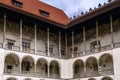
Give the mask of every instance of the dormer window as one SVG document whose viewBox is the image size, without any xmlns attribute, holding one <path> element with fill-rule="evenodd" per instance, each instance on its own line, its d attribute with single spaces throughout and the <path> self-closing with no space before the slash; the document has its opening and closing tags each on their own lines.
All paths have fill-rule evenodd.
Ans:
<svg viewBox="0 0 120 80">
<path fill-rule="evenodd" d="M 16 0 L 12 0 L 13 5 L 18 6 L 16 7 L 22 8 L 23 5 L 24 4 Z"/>
<path fill-rule="evenodd" d="M 49 13 L 45 11 L 41 10 L 39 10 L 41 15 L 46 16 L 44 17 L 49 17 Z"/>
</svg>

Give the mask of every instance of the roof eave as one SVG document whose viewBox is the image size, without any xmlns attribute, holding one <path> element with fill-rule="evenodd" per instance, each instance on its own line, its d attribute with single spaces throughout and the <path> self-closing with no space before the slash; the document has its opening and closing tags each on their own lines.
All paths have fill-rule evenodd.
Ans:
<svg viewBox="0 0 120 80">
<path fill-rule="evenodd" d="M 67 24 L 58 23 L 51 20 L 47 19 L 46 18 L 35 15 L 24 11 L 10 6 L 0 3 L 0 6 L 5 8 L 8 9 L 9 9 L 16 12 L 29 16 L 36 19 L 41 20 L 45 22 L 47 21 L 48 23 L 58 26 L 62 28 L 66 28 L 67 26 Z"/>
<path fill-rule="evenodd" d="M 73 20 L 71 20 L 71 21 L 68 25 L 67 24 L 68 28 L 80 23 L 81 23 L 92 18 L 104 13 L 107 11 L 109 11 L 115 8 L 120 6 L 120 0 L 116 0 L 116 1 L 109 3 L 104 6 L 101 6 L 101 7 L 86 14 L 85 14 L 82 16 Z"/>
</svg>

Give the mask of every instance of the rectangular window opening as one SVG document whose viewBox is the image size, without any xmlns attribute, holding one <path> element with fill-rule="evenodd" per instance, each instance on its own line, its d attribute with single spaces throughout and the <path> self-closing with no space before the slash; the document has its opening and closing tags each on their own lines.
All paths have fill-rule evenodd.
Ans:
<svg viewBox="0 0 120 80">
<path fill-rule="evenodd" d="M 16 0 L 12 0 L 12 4 L 20 8 L 24 7 L 23 6 L 23 3 L 20 2 Z"/>
<path fill-rule="evenodd" d="M 13 40 L 7 39 L 7 49 L 12 50 L 13 50 L 14 44 L 15 44 L 15 40 Z"/>
<path fill-rule="evenodd" d="M 100 49 L 101 46 L 100 41 L 98 41 L 98 45 L 97 46 L 97 41 L 93 41 L 90 46 L 91 50 L 95 52 L 98 52 L 96 51 L 100 50 Z"/>
<path fill-rule="evenodd" d="M 49 17 L 49 13 L 45 11 L 41 10 L 39 10 L 40 14 L 46 17 Z"/>
<path fill-rule="evenodd" d="M 30 52 L 31 42 L 30 40 L 24 39 L 22 41 L 22 51 L 25 52 Z"/>
</svg>

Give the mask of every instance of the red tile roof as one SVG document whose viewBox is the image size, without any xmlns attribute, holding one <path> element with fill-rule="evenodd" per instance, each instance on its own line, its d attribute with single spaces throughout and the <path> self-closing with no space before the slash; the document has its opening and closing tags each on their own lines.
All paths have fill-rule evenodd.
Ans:
<svg viewBox="0 0 120 80">
<path fill-rule="evenodd" d="M 50 21 L 55 24 L 55 23 L 63 27 L 70 27 L 77 24 L 81 23 L 85 21 L 101 14 L 114 8 L 118 6 L 120 6 L 120 0 L 116 0 L 112 2 L 111 3 L 99 8 L 98 9 L 88 13 L 89 14 L 86 14 L 74 20 L 70 21 L 70 20 L 63 11 L 57 8 L 42 2 L 38 0 L 15 0 L 21 2 L 22 4 L 23 2 L 23 4 L 22 8 L 20 8 L 12 4 L 12 2 L 11 2 L 12 0 L 0 0 L 0 4 L 2 4 L 8 6 L 13 9 L 15 9 L 19 11 L 25 12 L 36 16 L 43 20 Z M 46 16 L 41 15 L 40 11 L 39 13 L 40 10 L 44 12 L 45 12 L 49 13 L 49 17 L 44 17 Z"/>
<path fill-rule="evenodd" d="M 15 9 L 24 11 L 25 12 L 32 14 L 36 16 L 39 16 L 41 18 L 55 22 L 59 24 L 66 25 L 71 21 L 69 19 L 63 11 L 59 9 L 49 5 L 40 1 L 36 0 L 15 0 L 21 2 L 22 4 L 23 2 L 23 4 L 22 8 L 16 7 L 18 6 L 13 5 L 11 0 L 0 0 L 0 4 L 3 4 Z M 40 14 L 39 10 L 41 10 L 49 13 L 49 17 L 46 17 Z"/>
</svg>

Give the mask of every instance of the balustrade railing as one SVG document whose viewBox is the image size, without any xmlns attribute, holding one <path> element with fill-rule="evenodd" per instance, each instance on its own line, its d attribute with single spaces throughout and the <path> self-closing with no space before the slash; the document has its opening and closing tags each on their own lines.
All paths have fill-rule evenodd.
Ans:
<svg viewBox="0 0 120 80">
<path fill-rule="evenodd" d="M 73 55 L 74 59 L 76 57 L 78 57 L 84 56 L 84 53 L 82 52 L 77 52 L 79 51 L 73 53 Z"/>
<path fill-rule="evenodd" d="M 112 69 L 107 69 L 99 71 L 99 75 L 103 75 L 101 76 L 108 75 L 113 75 L 114 74 L 114 70 Z"/>
<path fill-rule="evenodd" d="M 47 56 L 46 52 L 45 51 L 37 50 L 37 53 L 35 54 L 43 56 Z"/>
<path fill-rule="evenodd" d="M 107 46 L 100 47 L 100 51 L 102 52 L 103 51 L 111 50 L 112 49 L 111 45 L 105 45 Z"/>
<path fill-rule="evenodd" d="M 65 55 L 61 55 L 61 59 L 68 59 L 69 57 Z"/>
<path fill-rule="evenodd" d="M 99 47 L 98 51 L 97 49 L 90 50 L 86 50 L 85 53 L 85 55 L 82 51 L 80 52 L 78 51 L 73 53 L 72 55 L 66 55 L 68 56 L 64 55 L 61 55 L 61 58 L 64 59 L 74 58 L 83 56 L 88 55 L 94 54 L 98 52 L 103 52 L 104 51 L 111 50 L 112 49 L 111 45 L 112 44 L 108 45 L 100 47 Z M 5 49 L 10 50 L 16 51 L 20 51 L 20 47 L 18 46 L 6 44 L 5 47 Z M 35 50 L 33 49 L 23 49 L 22 52 L 33 54 L 35 54 Z M 37 55 L 44 56 L 48 56 L 45 51 L 37 50 L 36 53 Z M 120 47 L 120 42 L 115 43 L 113 44 L 113 48 L 117 48 Z M 60 58 L 59 54 L 50 54 L 50 57 L 59 58 Z M 0 48 L 3 48 L 3 43 L 0 43 Z"/>
<path fill-rule="evenodd" d="M 90 72 L 86 72 L 86 77 L 93 77 L 98 76 L 98 71 L 94 71 Z"/>
<path fill-rule="evenodd" d="M 51 53 L 50 52 L 50 57 L 59 58 L 59 54 Z"/>
<path fill-rule="evenodd" d="M 112 49 L 111 45 L 108 45 L 101 47 L 98 49 L 87 50 L 85 51 L 85 55 L 89 55 L 94 54 L 98 52 L 103 52 L 104 51 L 111 50 Z M 77 56 L 75 52 L 74 54 L 74 57 L 77 57 L 84 56 L 84 53 L 82 51 L 80 56 L 79 53 Z M 114 48 L 119 47 L 120 47 L 120 41 L 119 43 L 115 43 L 114 46 Z"/>
<path fill-rule="evenodd" d="M 120 42 L 116 43 L 114 43 L 114 48 L 116 48 L 120 47 Z"/>
<path fill-rule="evenodd" d="M 21 72 L 21 76 L 35 76 L 35 72 L 22 70 Z"/>
<path fill-rule="evenodd" d="M 93 54 L 92 51 L 93 50 L 87 50 L 85 53 L 85 55 L 88 55 Z"/>
<path fill-rule="evenodd" d="M 5 69 L 4 72 L 4 74 L 11 75 L 20 75 L 20 70 L 7 69 Z"/>
<path fill-rule="evenodd" d="M 35 76 L 37 77 L 44 78 L 48 78 L 48 77 L 47 73 L 37 72 L 36 72 Z"/>
<path fill-rule="evenodd" d="M 27 49 L 22 49 L 22 52 L 33 54 L 35 54 L 35 50 L 34 49 L 26 48 Z"/>
<path fill-rule="evenodd" d="M 98 72 L 99 71 L 95 71 L 83 73 L 74 74 L 74 78 L 80 78 L 93 77 L 99 76 L 112 75 L 114 74 L 114 70 L 112 69 L 104 69 L 106 70 L 102 70 Z"/>
<path fill-rule="evenodd" d="M 85 76 L 84 71 L 83 73 L 79 74 L 81 73 L 74 74 L 74 78 L 84 78 Z"/>
<path fill-rule="evenodd" d="M 48 77 L 47 73 L 37 72 L 36 73 L 34 72 L 22 70 L 20 74 L 20 70 L 9 69 L 5 69 L 4 72 L 5 75 L 12 75 L 25 76 L 39 77 L 42 78 L 48 78 Z M 80 78 L 93 77 L 100 76 L 109 75 L 113 75 L 114 74 L 114 70 L 112 69 L 105 69 L 98 72 L 99 71 L 90 71 L 92 72 L 87 71 L 86 73 L 82 72 L 84 73 L 80 73 L 74 74 L 74 78 Z M 60 74 L 50 74 L 49 78 L 60 78 Z"/>
<path fill-rule="evenodd" d="M 50 74 L 49 78 L 60 78 L 60 75 L 58 74 Z"/>
<path fill-rule="evenodd" d="M 30 53 L 29 51 L 30 54 L 35 54 L 35 50 L 34 49 L 30 49 Z"/>
<path fill-rule="evenodd" d="M 47 74 L 46 73 L 38 72 L 35 73 L 35 72 L 28 71 L 22 70 L 20 74 L 20 70 L 9 69 L 5 69 L 4 72 L 5 75 L 11 75 L 24 76 L 28 76 L 37 77 L 44 78 L 48 78 Z M 55 78 L 58 78 L 56 73 Z"/>
<path fill-rule="evenodd" d="M 9 50 L 18 51 L 20 51 L 20 47 L 18 46 L 6 44 L 6 47 L 5 48 Z"/>
</svg>

